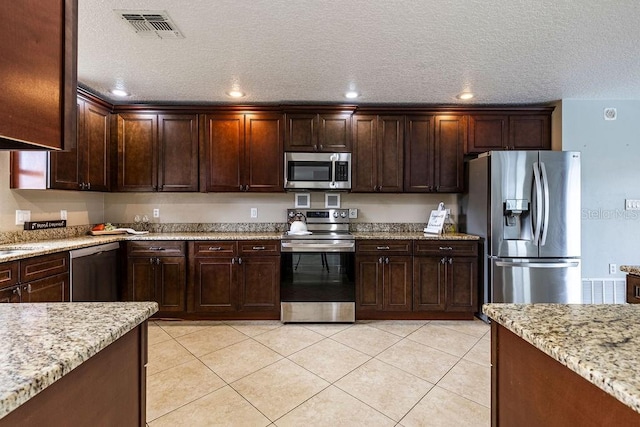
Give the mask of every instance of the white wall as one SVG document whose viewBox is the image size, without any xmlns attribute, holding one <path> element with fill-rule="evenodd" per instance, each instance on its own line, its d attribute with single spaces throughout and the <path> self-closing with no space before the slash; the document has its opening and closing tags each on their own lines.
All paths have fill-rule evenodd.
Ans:
<svg viewBox="0 0 640 427">
<path fill-rule="evenodd" d="M 640 101 L 618 100 L 599 101 L 566 99 L 562 101 L 562 150 L 582 151 L 582 233 L 583 277 L 592 278 L 609 278 L 608 263 L 639 265 L 640 261 L 640 211 L 625 211 L 625 198 L 640 199 Z M 604 107 L 617 107 L 618 118 L 614 121 L 604 121 L 603 116 Z M 611 277 L 623 277 L 619 273 Z"/>
<path fill-rule="evenodd" d="M 0 151 L 0 231 L 19 231 L 24 227 L 15 225 L 15 210 L 31 210 L 31 221 L 60 219 L 60 210 L 68 210 L 67 225 L 78 225 L 93 224 L 103 222 L 104 214 L 104 195 L 100 193 L 51 190 L 9 190 L 9 163 L 10 155 L 8 151 Z"/>
</svg>

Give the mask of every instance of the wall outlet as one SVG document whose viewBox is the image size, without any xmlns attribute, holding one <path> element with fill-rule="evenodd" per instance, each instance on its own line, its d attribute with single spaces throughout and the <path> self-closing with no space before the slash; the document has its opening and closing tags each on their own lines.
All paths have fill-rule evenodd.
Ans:
<svg viewBox="0 0 640 427">
<path fill-rule="evenodd" d="M 356 208 L 349 208 L 349 217 L 350 219 L 354 219 L 358 218 L 358 209 Z"/>
<path fill-rule="evenodd" d="M 625 202 L 625 210 L 640 210 L 640 200 L 634 199 L 626 199 Z"/>
<path fill-rule="evenodd" d="M 258 218 L 258 209 L 256 208 L 251 208 L 250 213 L 250 217 L 253 218 Z"/>
<path fill-rule="evenodd" d="M 67 210 L 60 210 L 60 219 L 63 220 L 67 220 Z"/>
<path fill-rule="evenodd" d="M 155 218 L 159 218 L 160 216 L 160 214 L 159 209 L 155 208 L 157 209 L 153 209 L 153 217 Z"/>
<path fill-rule="evenodd" d="M 617 272 L 617 265 L 612 263 L 610 263 L 609 266 L 609 274 L 616 274 Z"/>
<path fill-rule="evenodd" d="M 25 221 L 26 222 L 32 221 L 31 220 L 30 214 L 31 214 L 30 210 L 17 210 L 15 211 L 16 215 L 16 225 L 24 225 Z"/>
</svg>

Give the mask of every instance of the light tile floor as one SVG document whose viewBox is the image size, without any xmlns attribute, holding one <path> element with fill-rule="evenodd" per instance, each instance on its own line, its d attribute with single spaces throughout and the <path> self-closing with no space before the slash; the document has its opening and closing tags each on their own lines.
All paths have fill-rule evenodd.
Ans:
<svg viewBox="0 0 640 427">
<path fill-rule="evenodd" d="M 479 320 L 469 321 L 367 321 L 354 324 L 282 324 L 277 321 L 151 321 L 149 325 L 149 357 L 147 387 L 147 422 L 150 427 L 173 426 L 404 426 L 490 426 L 490 347 L 489 326 Z"/>
</svg>

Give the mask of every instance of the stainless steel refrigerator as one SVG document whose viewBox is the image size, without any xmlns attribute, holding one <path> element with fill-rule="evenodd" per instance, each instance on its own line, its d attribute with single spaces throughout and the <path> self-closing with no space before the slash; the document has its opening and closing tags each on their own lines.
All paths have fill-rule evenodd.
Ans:
<svg viewBox="0 0 640 427">
<path fill-rule="evenodd" d="M 467 191 L 462 200 L 461 214 L 468 233 L 484 237 L 484 250 L 482 268 L 484 279 L 480 284 L 478 303 L 495 302 L 522 303 L 581 303 L 581 169 L 579 152 L 537 151 L 492 151 L 468 162 L 468 182 Z"/>
</svg>

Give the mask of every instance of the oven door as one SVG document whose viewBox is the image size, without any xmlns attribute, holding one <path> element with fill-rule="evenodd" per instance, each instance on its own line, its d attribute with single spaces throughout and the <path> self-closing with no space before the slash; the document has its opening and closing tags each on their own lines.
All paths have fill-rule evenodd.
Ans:
<svg viewBox="0 0 640 427">
<path fill-rule="evenodd" d="M 355 322 L 355 252 L 312 252 L 281 252 L 281 321 L 286 322 Z"/>
</svg>

